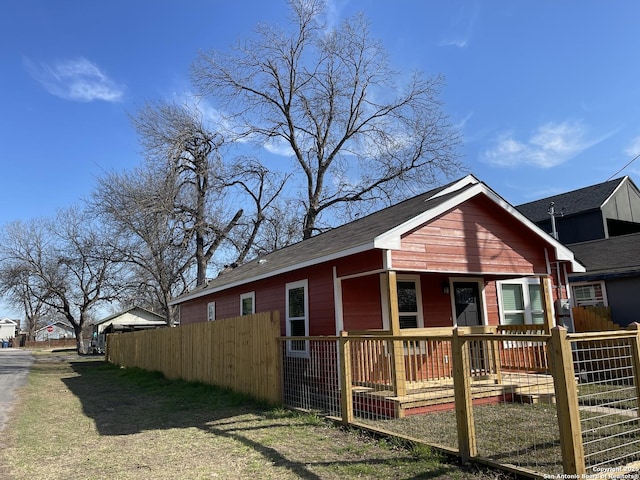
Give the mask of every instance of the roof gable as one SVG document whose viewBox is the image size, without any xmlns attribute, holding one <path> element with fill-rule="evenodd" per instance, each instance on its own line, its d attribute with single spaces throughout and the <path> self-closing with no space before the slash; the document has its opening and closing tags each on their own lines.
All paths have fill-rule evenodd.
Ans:
<svg viewBox="0 0 640 480">
<path fill-rule="evenodd" d="M 57 321 L 51 324 L 40 328 L 35 331 L 35 333 L 37 333 L 49 328 L 50 327 L 56 327 L 60 329 L 63 329 L 68 331 L 73 332 L 73 327 L 69 325 L 59 321 Z"/>
<path fill-rule="evenodd" d="M 134 311 L 138 311 L 146 315 L 155 317 L 159 321 L 166 321 L 165 317 L 161 315 L 144 308 L 136 306 L 130 308 L 120 312 L 116 313 L 98 321 L 95 322 L 91 325 L 99 325 L 113 320 L 128 313 L 133 313 Z"/>
<path fill-rule="evenodd" d="M 592 210 L 600 209 L 614 193 L 624 181 L 630 181 L 627 176 L 586 187 L 523 204 L 515 208 L 535 223 L 549 219 L 549 208 L 552 201 L 558 214 L 562 211 L 565 216 L 573 215 Z"/>
</svg>

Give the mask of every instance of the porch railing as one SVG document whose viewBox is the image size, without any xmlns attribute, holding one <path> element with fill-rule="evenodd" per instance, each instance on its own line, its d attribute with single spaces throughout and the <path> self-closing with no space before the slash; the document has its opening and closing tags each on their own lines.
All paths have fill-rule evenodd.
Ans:
<svg viewBox="0 0 640 480">
<path fill-rule="evenodd" d="M 458 454 L 464 459 L 474 458 L 529 474 L 594 473 L 605 468 L 618 468 L 640 458 L 638 415 L 638 373 L 640 362 L 637 331 L 568 335 L 564 329 L 554 328 L 551 334 L 534 334 L 526 330 L 507 334 L 485 328 L 479 332 L 468 329 L 433 330 L 431 335 L 410 335 L 392 336 L 380 331 L 365 335 L 352 333 L 338 337 L 305 337 L 309 344 L 308 357 L 291 359 L 283 348 L 284 400 L 287 405 L 341 418 L 343 422 L 433 445 Z"/>
</svg>

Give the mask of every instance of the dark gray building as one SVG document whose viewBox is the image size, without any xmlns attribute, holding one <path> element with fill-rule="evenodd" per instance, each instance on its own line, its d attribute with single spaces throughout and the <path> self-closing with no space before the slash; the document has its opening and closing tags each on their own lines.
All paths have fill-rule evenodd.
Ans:
<svg viewBox="0 0 640 480">
<path fill-rule="evenodd" d="M 611 320 L 623 327 L 640 319 L 640 192 L 629 176 L 620 178 L 524 204 L 516 207 L 524 215 L 548 233 L 553 231 L 550 208 L 553 203 L 557 238 L 574 252 L 576 259 L 586 267 L 586 273 L 568 274 L 568 290 L 572 306 L 608 306 L 611 311 Z"/>
<path fill-rule="evenodd" d="M 552 204 L 556 213 L 555 218 L 557 237 L 564 245 L 640 232 L 640 192 L 629 176 L 617 179 L 520 205 L 516 207 L 520 212 L 548 233 L 552 233 L 552 220 L 549 212 Z"/>
<path fill-rule="evenodd" d="M 633 322 L 640 322 L 640 233 L 621 236 L 568 245 L 577 258 L 587 269 L 586 273 L 570 274 L 569 280 L 572 291 L 574 305 L 580 306 L 601 305 L 610 307 L 612 320 L 619 325 L 624 327 Z"/>
</svg>

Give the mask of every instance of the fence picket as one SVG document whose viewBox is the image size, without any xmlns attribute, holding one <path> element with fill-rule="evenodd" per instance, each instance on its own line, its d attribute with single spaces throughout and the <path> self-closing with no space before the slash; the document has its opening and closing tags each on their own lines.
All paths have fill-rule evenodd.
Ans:
<svg viewBox="0 0 640 480">
<path fill-rule="evenodd" d="M 233 389 L 273 403 L 282 402 L 280 361 L 278 339 L 281 331 L 278 312 L 268 312 L 211 322 L 178 327 L 108 335 L 107 360 L 118 365 L 162 372 L 167 378 L 200 381 Z"/>
</svg>

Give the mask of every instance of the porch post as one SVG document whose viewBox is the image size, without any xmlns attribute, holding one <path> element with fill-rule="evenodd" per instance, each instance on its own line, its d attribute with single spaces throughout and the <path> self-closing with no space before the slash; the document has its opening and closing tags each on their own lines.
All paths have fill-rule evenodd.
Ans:
<svg viewBox="0 0 640 480">
<path fill-rule="evenodd" d="M 353 395 L 351 355 L 351 347 L 348 336 L 348 332 L 342 331 L 339 340 L 339 350 L 341 366 L 340 370 L 341 398 L 341 404 L 342 422 L 346 425 L 353 423 Z"/>
<path fill-rule="evenodd" d="M 549 351 L 556 395 L 556 403 L 563 467 L 564 473 L 584 476 L 586 472 L 585 466 L 584 449 L 578 405 L 577 387 L 575 377 L 571 345 L 567 337 L 567 328 L 556 326 L 551 331 L 551 337 L 549 345 Z"/>
<path fill-rule="evenodd" d="M 391 363 L 393 382 L 394 396 L 402 396 L 406 395 L 406 379 L 403 341 L 398 340 L 393 340 L 391 346 L 392 359 Z M 387 272 L 387 289 L 389 312 L 390 332 L 393 337 L 400 337 L 400 333 L 399 312 L 397 290 L 397 283 L 396 272 L 391 270 Z"/>
<path fill-rule="evenodd" d="M 633 367 L 633 371 L 634 383 L 636 387 L 636 394 L 640 399 L 640 324 L 637 322 L 632 322 L 627 328 L 627 330 L 634 331 L 635 334 L 630 343 L 631 353 Z M 640 410 L 637 415 L 640 416 Z"/>
<path fill-rule="evenodd" d="M 455 327 L 452 333 L 452 347 L 455 407 L 458 442 L 458 448 L 462 462 L 467 463 L 470 458 L 477 456 L 477 448 L 471 386 L 470 371 L 471 373 L 470 344 L 463 338 L 465 331 L 459 327 Z"/>
<path fill-rule="evenodd" d="M 545 333 L 549 334 L 554 326 L 553 323 L 553 304 L 552 291 L 549 286 L 550 284 L 550 277 L 546 276 L 541 276 L 540 279 L 544 313 L 544 325 Z"/>
</svg>

